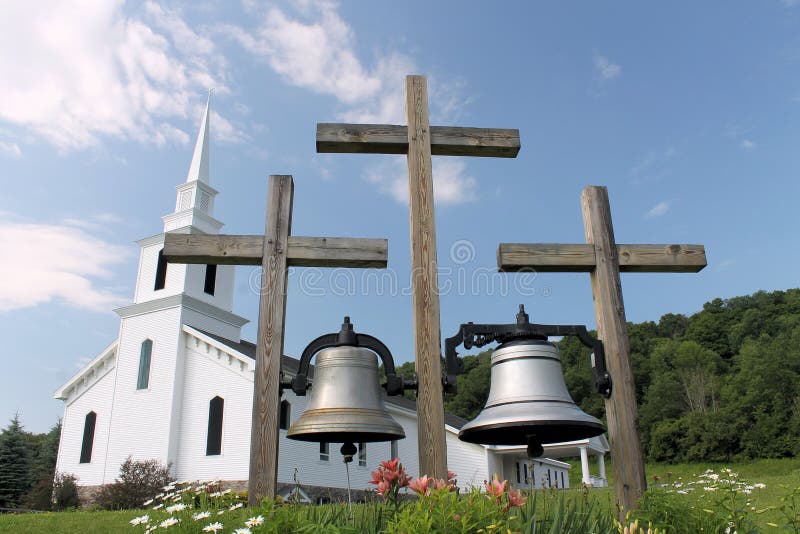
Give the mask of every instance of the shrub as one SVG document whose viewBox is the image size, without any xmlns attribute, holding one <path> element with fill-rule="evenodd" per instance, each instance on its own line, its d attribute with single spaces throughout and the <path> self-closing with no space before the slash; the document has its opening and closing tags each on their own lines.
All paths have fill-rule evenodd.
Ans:
<svg viewBox="0 0 800 534">
<path fill-rule="evenodd" d="M 112 510 L 142 508 L 145 501 L 160 491 L 172 481 L 168 468 L 155 459 L 140 461 L 135 461 L 129 456 L 120 468 L 120 475 L 114 483 L 105 485 L 101 488 L 96 498 L 96 503 L 101 509 Z"/>
<path fill-rule="evenodd" d="M 74 475 L 66 473 L 57 473 L 54 478 L 52 484 L 53 505 L 52 508 L 58 511 L 73 508 L 78 508 L 81 504 L 76 483 L 77 479 Z"/>
</svg>

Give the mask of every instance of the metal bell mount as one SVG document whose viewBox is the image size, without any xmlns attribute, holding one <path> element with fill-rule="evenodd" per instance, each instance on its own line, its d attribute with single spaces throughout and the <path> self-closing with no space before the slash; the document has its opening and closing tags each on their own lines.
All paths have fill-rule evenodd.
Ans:
<svg viewBox="0 0 800 534">
<path fill-rule="evenodd" d="M 314 442 L 351 443 L 385 441 L 405 438 L 403 428 L 390 416 L 383 399 L 376 355 L 382 360 L 386 376 L 384 387 L 387 395 L 399 395 L 406 389 L 413 389 L 417 384 L 413 381 L 408 382 L 396 374 L 393 358 L 388 348 L 378 339 L 368 335 L 354 332 L 349 317 L 345 317 L 340 332 L 321 336 L 312 341 L 304 350 L 300 359 L 298 372 L 291 381 L 281 381 L 282 388 L 290 387 L 297 396 L 305 396 L 309 388 L 308 377 L 311 359 L 316 355 L 313 383 L 305 412 L 288 430 L 287 437 L 291 439 Z"/>
<path fill-rule="evenodd" d="M 521 304 L 514 324 L 462 324 L 456 335 L 445 340 L 446 376 L 444 380 L 445 391 L 455 392 L 456 376 L 463 371 L 463 363 L 458 357 L 456 349 L 462 343 L 466 350 L 493 342 L 501 343 L 491 355 L 491 382 L 489 395 L 485 407 L 477 417 L 462 427 L 458 436 L 462 441 L 491 445 L 527 445 L 530 458 L 543 455 L 542 444 L 578 440 L 602 434 L 605 429 L 600 421 L 582 411 L 571 398 L 565 384 L 560 354 L 556 346 L 547 341 L 548 336 L 561 336 L 574 335 L 585 345 L 593 349 L 591 357 L 597 391 L 607 398 L 611 395 L 612 382 L 606 368 L 604 347 L 601 341 L 592 337 L 583 325 L 544 325 L 531 323 Z"/>
</svg>

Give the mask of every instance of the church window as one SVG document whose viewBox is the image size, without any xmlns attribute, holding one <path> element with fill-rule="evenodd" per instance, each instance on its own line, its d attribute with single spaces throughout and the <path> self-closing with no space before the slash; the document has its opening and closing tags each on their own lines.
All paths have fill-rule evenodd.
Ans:
<svg viewBox="0 0 800 534">
<path fill-rule="evenodd" d="M 154 290 L 159 290 L 164 289 L 166 280 L 167 268 L 167 262 L 163 255 L 163 249 L 159 251 L 158 256 L 154 286 Z"/>
<path fill-rule="evenodd" d="M 217 269 L 217 264 L 208 264 L 206 266 L 204 288 L 204 292 L 208 294 L 213 296 L 215 293 L 215 288 Z"/>
<path fill-rule="evenodd" d="M 207 440 L 206 455 L 221 455 L 222 434 L 224 401 L 221 397 L 217 396 L 209 402 L 209 410 Z"/>
<path fill-rule="evenodd" d="M 320 461 L 329 461 L 330 457 L 330 444 L 327 442 L 320 442 L 319 450 L 320 452 Z"/>
<path fill-rule="evenodd" d="M 392 440 L 390 444 L 390 459 L 395 459 L 399 458 L 398 447 L 398 441 L 396 440 Z"/>
<path fill-rule="evenodd" d="M 146 339 L 141 343 L 139 366 L 137 384 L 137 390 L 147 389 L 149 385 L 149 378 L 151 362 L 152 346 L 152 340 Z"/>
<path fill-rule="evenodd" d="M 562 470 L 560 473 L 561 483 L 561 487 L 562 489 L 566 487 L 564 481 L 564 473 Z"/>
<path fill-rule="evenodd" d="M 91 459 L 95 429 L 96 421 L 96 413 L 92 411 L 85 416 L 85 420 L 82 444 L 80 458 L 80 463 L 90 463 Z"/>
<path fill-rule="evenodd" d="M 358 460 L 359 466 L 363 467 L 367 465 L 367 456 L 366 443 L 359 443 L 358 452 Z"/>
<path fill-rule="evenodd" d="M 288 430 L 290 423 L 290 418 L 291 404 L 287 400 L 283 400 L 280 405 L 280 430 Z"/>
</svg>

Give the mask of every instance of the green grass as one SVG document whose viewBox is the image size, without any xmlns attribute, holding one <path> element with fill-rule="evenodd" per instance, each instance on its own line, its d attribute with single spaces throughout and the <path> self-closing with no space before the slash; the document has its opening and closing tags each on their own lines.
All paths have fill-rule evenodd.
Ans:
<svg viewBox="0 0 800 534">
<path fill-rule="evenodd" d="M 778 504 L 780 497 L 788 492 L 780 486 L 800 487 L 800 459 L 783 459 L 779 460 L 762 460 L 724 464 L 701 463 L 691 464 L 647 464 L 646 469 L 649 485 L 674 482 L 681 478 L 685 481 L 693 480 L 707 469 L 719 470 L 723 467 L 729 467 L 738 473 L 740 478 L 752 483 L 760 482 L 766 484 L 766 488 L 753 493 L 753 502 L 759 509 Z M 144 513 L 140 510 L 114 512 L 83 511 L 31 514 L 10 514 L 0 515 L 0 533 L 36 533 L 43 532 L 66 533 L 90 533 L 125 532 L 132 534 L 139 532 L 128 523 L 131 519 Z M 613 491 L 609 488 L 597 488 L 589 491 L 589 497 L 600 508 L 608 508 L 610 513 L 613 508 Z M 583 492 L 580 488 L 580 462 L 571 469 L 570 485 L 573 489 L 560 492 L 569 500 L 582 498 Z M 247 517 L 258 514 L 253 510 L 245 508 L 225 513 L 225 525 L 243 524 Z M 761 532 L 771 532 L 775 530 L 766 526 L 766 522 L 779 520 L 781 516 L 774 511 L 757 516 Z M 613 467 L 608 463 L 607 474 L 613 479 Z M 325 507 L 316 507 L 316 513 L 322 514 L 326 513 Z M 653 475 L 661 477 L 655 480 Z"/>
</svg>

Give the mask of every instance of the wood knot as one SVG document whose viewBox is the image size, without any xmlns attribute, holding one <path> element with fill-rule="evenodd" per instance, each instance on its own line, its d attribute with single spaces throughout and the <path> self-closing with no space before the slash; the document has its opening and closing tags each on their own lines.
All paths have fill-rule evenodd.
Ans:
<svg viewBox="0 0 800 534">
<path fill-rule="evenodd" d="M 668 253 L 675 255 L 679 254 L 681 251 L 681 246 L 679 245 L 670 245 L 667 247 Z"/>
</svg>

